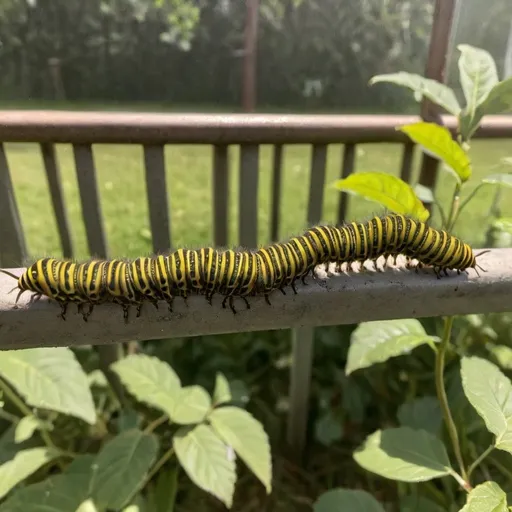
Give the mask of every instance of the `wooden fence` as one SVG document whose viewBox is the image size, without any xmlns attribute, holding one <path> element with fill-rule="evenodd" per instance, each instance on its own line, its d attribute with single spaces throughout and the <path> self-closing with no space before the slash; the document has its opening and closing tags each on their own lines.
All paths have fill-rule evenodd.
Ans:
<svg viewBox="0 0 512 512">
<path fill-rule="evenodd" d="M 213 244 L 224 247 L 228 241 L 228 147 L 240 144 L 239 183 L 239 234 L 237 242 L 246 247 L 257 247 L 257 206 L 260 144 L 273 144 L 272 189 L 270 232 L 272 240 L 278 238 L 283 188 L 283 148 L 291 144 L 311 144 L 310 183 L 306 222 L 311 225 L 320 221 L 323 204 L 328 144 L 345 144 L 339 176 L 346 177 L 356 169 L 356 144 L 384 142 L 402 145 L 401 177 L 409 182 L 414 147 L 396 127 L 420 119 L 414 116 L 205 115 L 170 115 L 122 113 L 28 112 L 0 112 L 0 265 L 4 268 L 20 267 L 27 255 L 23 228 L 20 221 L 4 146 L 4 142 L 34 142 L 40 145 L 63 253 L 67 257 L 73 257 L 73 244 L 54 143 L 71 143 L 73 147 L 80 198 L 90 255 L 109 257 L 96 176 L 93 145 L 115 143 L 143 145 L 152 244 L 155 253 L 172 249 L 172 222 L 166 188 L 169 177 L 165 170 L 164 149 L 167 144 L 212 144 L 213 202 Z M 340 277 L 300 288 L 298 296 L 276 297 L 273 309 L 257 298 L 250 312 L 241 312 L 236 318 L 227 310 L 209 307 L 202 298 L 193 299 L 189 308 L 178 305 L 171 319 L 148 308 L 143 317 L 126 326 L 108 306 L 94 315 L 94 320 L 85 325 L 77 315 L 71 315 L 66 323 L 57 322 L 55 306 L 43 300 L 32 306 L 21 300 L 19 309 L 13 309 L 12 296 L 5 295 L 13 282 L 0 276 L 0 348 L 88 344 L 97 344 L 110 348 L 112 344 L 131 340 L 280 328 L 294 328 L 294 359 L 291 376 L 288 442 L 299 451 L 304 443 L 311 370 L 314 326 L 340 324 L 368 320 L 507 310 L 512 288 L 512 251 L 502 250 L 490 253 L 483 262 L 491 270 L 480 279 L 464 276 L 438 281 L 408 273 L 392 272 L 346 280 Z M 512 116 L 492 116 L 485 119 L 475 138 L 512 138 Z M 347 209 L 347 197 L 341 193 L 335 221 L 343 222 Z M 447 117 L 442 120 L 451 130 L 455 127 L 455 119 Z M 104 358 L 113 357 L 105 350 Z M 373 307 L 366 307 L 370 298 Z"/>
</svg>

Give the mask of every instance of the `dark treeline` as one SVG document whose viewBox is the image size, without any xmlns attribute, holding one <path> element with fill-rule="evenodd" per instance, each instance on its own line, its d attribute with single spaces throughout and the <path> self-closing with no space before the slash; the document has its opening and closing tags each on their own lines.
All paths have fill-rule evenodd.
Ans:
<svg viewBox="0 0 512 512">
<path fill-rule="evenodd" d="M 166 102 L 173 104 L 219 105 L 237 107 L 240 99 L 245 0 L 0 0 L 0 93 L 3 99 L 64 99 L 74 101 Z M 300 106 L 327 107 L 355 109 L 397 105 L 405 97 L 402 91 L 389 87 L 367 88 L 368 79 L 374 74 L 402 70 L 424 73 L 433 9 L 432 0 L 261 0 L 259 31 L 258 77 L 258 100 L 260 105 L 289 107 Z M 496 31 L 494 25 L 491 44 L 498 47 L 506 41 L 506 27 Z M 477 44 L 471 22 L 464 25 L 472 33 L 470 43 Z"/>
</svg>

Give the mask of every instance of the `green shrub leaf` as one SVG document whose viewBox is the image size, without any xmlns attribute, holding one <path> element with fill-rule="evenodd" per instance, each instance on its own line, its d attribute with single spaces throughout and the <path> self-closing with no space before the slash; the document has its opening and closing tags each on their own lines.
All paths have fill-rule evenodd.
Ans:
<svg viewBox="0 0 512 512">
<path fill-rule="evenodd" d="M 348 353 L 347 363 L 345 371 L 347 375 L 356 370 L 368 367 L 374 364 L 383 362 L 393 357 L 408 353 L 417 346 L 430 342 L 435 342 L 439 340 L 437 337 L 428 335 L 419 321 L 415 319 L 404 319 L 400 320 L 376 321 L 361 323 L 351 335 L 351 343 Z"/>
<path fill-rule="evenodd" d="M 217 433 L 224 441 L 227 445 L 232 447 L 238 455 L 264 485 L 268 493 L 271 493 L 272 468 L 270 448 L 268 437 L 260 423 L 248 412 L 240 408 L 228 406 L 213 410 L 208 418 L 212 426 Z"/>
<path fill-rule="evenodd" d="M 179 378 L 171 367 L 166 363 L 155 357 L 139 354 L 131 355 L 114 363 L 111 367 L 117 374 L 126 388 L 140 401 L 148 404 L 171 416 L 175 405 L 175 400 L 181 389 L 181 384 Z"/>
<path fill-rule="evenodd" d="M 466 504 L 460 512 L 508 512 L 507 501 L 507 496 L 497 483 L 488 481 L 475 487 L 468 495 Z"/>
<path fill-rule="evenodd" d="M 410 427 L 417 430 L 422 429 L 428 431 L 434 435 L 438 435 L 442 424 L 442 416 L 439 403 L 436 397 L 430 396 L 424 396 L 404 403 L 399 407 L 397 415 L 401 425 Z"/>
<path fill-rule="evenodd" d="M 15 430 L 15 443 L 21 443 L 31 438 L 36 430 L 39 428 L 45 428 L 46 426 L 44 422 L 33 416 L 26 416 L 17 423 Z"/>
<path fill-rule="evenodd" d="M 211 406 L 211 402 L 210 397 L 206 391 L 200 386 L 195 385 L 182 388 L 174 398 L 175 402 L 170 415 L 173 422 L 182 425 L 187 425 L 201 422 L 207 414 Z"/>
<path fill-rule="evenodd" d="M 230 450 L 215 433 L 209 425 L 201 424 L 194 427 L 181 427 L 173 437 L 173 445 L 179 462 L 191 480 L 200 488 L 212 494 L 222 501 L 230 509 L 232 505 L 236 477 L 234 457 Z"/>
<path fill-rule="evenodd" d="M 487 347 L 490 352 L 496 359 L 499 365 L 503 368 L 508 370 L 512 369 L 512 348 L 505 345 L 494 345 L 488 344 Z M 510 230 L 512 234 L 512 218 L 510 224 Z"/>
<path fill-rule="evenodd" d="M 426 152 L 443 161 L 455 174 L 461 182 L 466 182 L 471 176 L 472 172 L 471 163 L 467 154 L 458 143 L 454 141 L 449 130 L 435 123 L 419 122 L 403 126 L 398 129 L 409 136 L 409 138 L 421 146 Z"/>
<path fill-rule="evenodd" d="M 429 216 L 428 210 L 424 207 L 411 186 L 399 178 L 389 174 L 378 172 L 363 172 L 359 173 L 354 173 L 343 179 L 336 181 L 334 185 L 337 189 L 349 193 L 359 195 L 367 199 L 378 203 L 390 210 L 397 213 L 415 217 L 422 221 L 426 221 Z"/>
<path fill-rule="evenodd" d="M 80 504 L 76 511 L 77 512 L 98 512 L 98 510 L 95 505 L 93 501 L 94 500 L 88 499 L 86 500 Z"/>
<path fill-rule="evenodd" d="M 415 93 L 415 97 L 417 101 L 421 101 L 424 96 L 430 100 L 443 108 L 454 116 L 459 116 L 461 109 L 453 90 L 447 86 L 434 80 L 426 78 L 420 75 L 406 72 L 399 72 L 397 73 L 385 74 L 374 76 L 370 81 L 370 85 L 387 82 L 406 87 L 410 89 Z"/>
<path fill-rule="evenodd" d="M 0 507 L 0 512 L 56 512 L 74 512 L 87 497 L 92 484 L 94 472 L 92 468 L 94 459 L 93 455 L 82 455 L 73 461 L 64 473 L 48 478 L 42 482 L 24 487 L 14 492 Z"/>
<path fill-rule="evenodd" d="M 355 461 L 365 469 L 389 479 L 410 482 L 420 482 L 447 475 L 452 471 L 446 450 L 443 444 L 438 438 L 423 430 L 414 430 L 407 427 L 402 427 L 383 430 L 379 430 L 368 437 L 363 445 L 354 454 Z"/>
<path fill-rule="evenodd" d="M 10 460 L 4 463 L 0 467 L 0 499 L 4 497 L 10 490 L 40 468 L 58 456 L 58 452 L 49 450 L 46 448 L 39 447 L 20 451 Z"/>
<path fill-rule="evenodd" d="M 158 440 L 154 435 L 145 433 L 134 429 L 120 434 L 106 444 L 97 455 L 95 463 L 97 469 L 93 494 L 94 501 L 100 509 L 113 509 L 117 510 L 123 507 L 141 484 L 142 484 L 147 473 L 156 458 L 158 450 Z"/>
<path fill-rule="evenodd" d="M 338 488 L 325 492 L 318 498 L 314 504 L 314 512 L 384 512 L 384 508 L 372 495 L 367 492 L 359 490 L 354 490 Z"/>
<path fill-rule="evenodd" d="M 461 132 L 465 140 L 469 139 L 474 133 L 478 127 L 481 120 L 485 115 L 492 115 L 506 113 L 512 111 L 512 77 L 511 77 L 495 85 L 486 98 L 477 108 L 475 113 L 472 119 L 463 116 L 461 119 Z"/>
<path fill-rule="evenodd" d="M 485 50 L 466 44 L 461 44 L 457 47 L 461 53 L 458 63 L 460 79 L 466 102 L 466 110 L 465 114 L 473 118 L 476 109 L 487 97 L 492 89 L 499 81 L 498 73 L 495 62 L 490 53 Z"/>
<path fill-rule="evenodd" d="M 225 376 L 219 371 L 216 375 L 215 387 L 213 397 L 213 404 L 218 405 L 232 401 L 232 397 L 229 383 Z"/>
<path fill-rule="evenodd" d="M 13 386 L 29 405 L 62 413 L 82 419 L 90 424 L 94 424 L 96 420 L 96 413 L 86 374 L 81 367 L 72 351 L 67 348 L 37 348 L 33 349 L 4 351 L 0 353 L 0 375 L 4 378 Z"/>
<path fill-rule="evenodd" d="M 488 430 L 496 436 L 495 447 L 512 453 L 512 402 L 510 398 L 512 394 L 512 385 L 509 379 L 491 362 L 479 357 L 464 357 L 461 362 L 461 372 L 463 389 L 469 401 L 484 421 Z"/>
<path fill-rule="evenodd" d="M 332 443 L 341 439 L 343 435 L 343 430 L 342 421 L 334 415 L 332 410 L 328 409 L 318 419 L 315 424 L 315 437 L 318 441 L 326 446 L 332 445 Z"/>
<path fill-rule="evenodd" d="M 446 512 L 446 509 L 426 498 L 418 494 L 414 495 L 403 496 L 400 500 L 400 512 Z"/>
<path fill-rule="evenodd" d="M 496 173 L 498 174 L 493 174 L 486 177 L 480 182 L 487 184 L 492 184 L 503 185 L 508 187 L 512 187 L 512 173 Z"/>
</svg>

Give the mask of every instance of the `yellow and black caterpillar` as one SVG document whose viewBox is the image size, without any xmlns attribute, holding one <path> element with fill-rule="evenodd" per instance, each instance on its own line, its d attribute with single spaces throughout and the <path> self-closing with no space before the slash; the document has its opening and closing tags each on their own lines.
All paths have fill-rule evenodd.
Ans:
<svg viewBox="0 0 512 512">
<path fill-rule="evenodd" d="M 282 291 L 289 286 L 296 293 L 295 284 L 298 278 L 303 280 L 319 265 L 335 264 L 339 272 L 343 263 L 347 263 L 349 270 L 354 262 L 373 261 L 375 269 L 378 257 L 396 257 L 400 254 L 418 261 L 417 267 L 432 266 L 438 278 L 449 270 L 463 271 L 469 268 L 477 269 L 476 257 L 471 247 L 454 236 L 402 215 L 392 214 L 381 217 L 376 217 L 365 223 L 350 223 L 340 227 L 326 225 L 313 227 L 300 236 L 252 251 L 217 250 L 212 248 L 202 248 L 197 250 L 179 249 L 169 255 L 138 258 L 132 261 L 115 260 L 94 260 L 83 263 L 49 258 L 39 259 L 19 277 L 6 271 L 1 271 L 18 280 L 19 296 L 26 291 L 34 292 L 36 300 L 44 295 L 58 302 L 62 309 L 61 315 L 64 320 L 69 303 L 76 303 L 86 321 L 96 305 L 111 302 L 122 305 L 124 317 L 127 322 L 129 306 L 137 306 L 137 317 L 145 300 L 158 307 L 158 301 L 166 301 L 171 312 L 175 296 L 185 299 L 192 294 L 204 294 L 211 305 L 213 294 L 223 295 L 223 308 L 227 303 L 235 314 L 234 297 L 241 297 L 250 309 L 247 297 L 263 296 L 270 305 L 269 294 L 276 289 Z"/>
</svg>

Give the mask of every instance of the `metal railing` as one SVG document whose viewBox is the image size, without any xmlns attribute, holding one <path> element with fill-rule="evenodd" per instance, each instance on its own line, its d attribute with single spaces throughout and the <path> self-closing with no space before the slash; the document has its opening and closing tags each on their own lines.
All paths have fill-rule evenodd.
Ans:
<svg viewBox="0 0 512 512">
<path fill-rule="evenodd" d="M 260 144 L 273 144 L 270 239 L 278 239 L 283 191 L 283 150 L 288 144 L 311 144 L 310 182 L 306 223 L 313 224 L 320 222 L 323 207 L 328 144 L 345 144 L 339 177 L 346 177 L 356 169 L 356 144 L 384 142 L 402 145 L 400 177 L 410 181 L 414 146 L 395 127 L 420 120 L 415 116 L 345 116 L 265 115 L 93 113 L 29 111 L 0 111 L 0 265 L 4 268 L 21 266 L 27 255 L 24 233 L 18 212 L 4 142 L 39 142 L 63 252 L 66 257 L 74 257 L 73 242 L 54 143 L 72 143 L 80 198 L 90 255 L 108 257 L 108 247 L 98 190 L 93 145 L 114 143 L 142 145 L 153 251 L 160 252 L 172 249 L 172 222 L 166 188 L 167 177 L 164 154 L 166 144 L 212 144 L 213 202 L 213 245 L 224 246 L 228 244 L 229 146 L 240 145 L 239 180 L 239 225 L 238 244 L 250 248 L 257 246 L 257 200 L 259 184 Z M 21 300 L 19 309 L 13 309 L 13 296 L 5 294 L 14 284 L 4 276 L 0 277 L 0 348 L 88 344 L 107 344 L 132 340 L 284 328 L 294 328 L 294 363 L 292 369 L 288 440 L 299 451 L 304 441 L 313 345 L 313 327 L 380 319 L 507 310 L 512 287 L 511 251 L 501 250 L 490 253 L 483 262 L 491 271 L 480 278 L 463 276 L 439 280 L 408 273 L 365 274 L 348 278 L 336 277 L 301 288 L 297 296 L 275 297 L 271 308 L 256 297 L 252 310 L 233 317 L 230 311 L 211 307 L 195 298 L 187 309 L 178 304 L 171 320 L 163 313 L 146 308 L 143 317 L 125 325 L 120 316 L 111 312 L 110 306 L 98 309 L 88 324 L 84 324 L 79 316 L 71 314 L 65 323 L 57 319 L 57 310 L 43 300 L 30 306 Z M 485 119 L 475 138 L 512 138 L 512 116 L 491 116 Z M 343 222 L 347 209 L 347 196 L 340 193 L 335 222 Z M 445 116 L 443 123 L 453 131 L 456 119 Z"/>
</svg>

